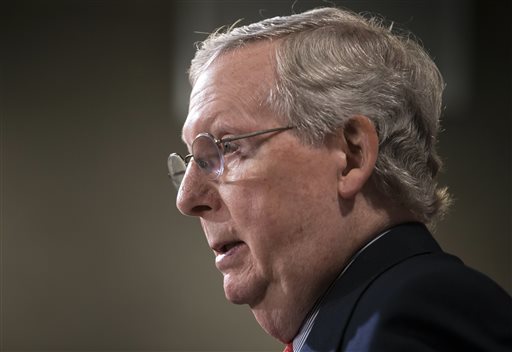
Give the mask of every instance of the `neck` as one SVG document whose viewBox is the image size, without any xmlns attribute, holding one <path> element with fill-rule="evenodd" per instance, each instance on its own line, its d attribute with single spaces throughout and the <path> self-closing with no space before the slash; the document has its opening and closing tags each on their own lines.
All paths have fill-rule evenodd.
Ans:
<svg viewBox="0 0 512 352">
<path fill-rule="evenodd" d="M 288 294 L 274 295 L 280 298 L 276 300 L 263 300 L 255 306 L 250 307 L 257 321 L 267 333 L 285 344 L 291 342 L 298 332 L 306 316 L 318 297 L 305 287 L 289 289 L 296 291 L 292 294 Z M 287 288 L 281 288 L 281 290 L 287 291 Z M 266 295 L 272 295 L 271 291 Z"/>
<path fill-rule="evenodd" d="M 285 282 L 274 283 L 268 287 L 265 297 L 250 307 L 260 326 L 270 335 L 284 343 L 290 343 L 299 331 L 305 319 L 317 300 L 322 296 L 356 252 L 387 228 L 408 221 L 416 220 L 408 211 L 391 207 L 374 208 L 363 199 L 357 199 L 358 206 L 352 208 L 336 231 L 338 235 L 343 237 L 342 244 L 334 245 L 330 249 L 338 248 L 325 258 L 330 264 L 322 272 L 315 270 L 313 274 L 305 277 L 303 271 L 292 268 L 294 272 L 290 274 L 292 279 Z"/>
</svg>

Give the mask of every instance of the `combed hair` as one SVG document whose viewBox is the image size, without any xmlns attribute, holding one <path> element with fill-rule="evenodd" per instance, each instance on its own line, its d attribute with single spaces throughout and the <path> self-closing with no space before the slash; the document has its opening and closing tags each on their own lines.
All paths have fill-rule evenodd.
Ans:
<svg viewBox="0 0 512 352">
<path fill-rule="evenodd" d="M 366 18 L 346 10 L 335 8 L 321 8 L 290 16 L 270 18 L 250 25 L 216 31 L 200 44 L 190 67 L 189 75 L 192 86 L 206 68 L 225 52 L 239 48 L 256 41 L 271 40 L 276 42 L 276 80 L 266 99 L 268 106 L 288 124 L 296 126 L 296 132 L 305 144 L 321 144 L 327 135 L 333 133 L 352 117 L 358 115 L 368 116 L 375 125 L 379 140 L 379 151 L 372 180 L 384 197 L 408 209 L 420 220 L 432 226 L 448 208 L 450 199 L 447 189 L 438 187 L 436 179 L 442 164 L 435 148 L 442 106 L 443 79 L 437 67 L 422 47 L 410 34 L 394 31 L 377 18 Z"/>
</svg>

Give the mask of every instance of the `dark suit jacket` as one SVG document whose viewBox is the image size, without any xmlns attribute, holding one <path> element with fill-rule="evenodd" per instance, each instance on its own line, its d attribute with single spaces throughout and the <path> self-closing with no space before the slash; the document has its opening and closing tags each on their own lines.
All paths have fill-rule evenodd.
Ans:
<svg viewBox="0 0 512 352">
<path fill-rule="evenodd" d="M 343 275 L 333 285 L 322 302 L 312 329 L 301 351 L 341 351 L 374 352 L 399 351 L 413 352 L 420 351 L 491 351 L 512 351 L 512 299 L 507 293 L 486 276 L 467 267 L 457 258 L 443 252 L 426 228 L 418 223 L 408 223 L 396 227 L 364 250 Z"/>
</svg>

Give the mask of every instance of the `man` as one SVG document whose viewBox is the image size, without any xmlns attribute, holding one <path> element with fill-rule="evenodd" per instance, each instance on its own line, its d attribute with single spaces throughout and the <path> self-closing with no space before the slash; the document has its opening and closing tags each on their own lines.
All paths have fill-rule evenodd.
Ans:
<svg viewBox="0 0 512 352">
<path fill-rule="evenodd" d="M 443 252 L 428 231 L 447 208 L 450 200 L 446 189 L 437 187 L 436 177 L 441 165 L 435 149 L 444 83 L 438 69 L 422 48 L 409 37 L 397 35 L 377 22 L 340 9 L 324 8 L 286 17 L 275 18 L 213 34 L 199 47 L 190 69 L 192 88 L 189 113 L 183 129 L 183 139 L 190 151 L 188 156 L 170 155 L 168 164 L 171 178 L 178 188 L 177 206 L 182 213 L 199 218 L 223 278 L 226 298 L 235 304 L 248 304 L 264 331 L 287 344 L 287 351 L 503 351 L 512 349 L 512 302 L 508 294 L 486 277 L 466 267 L 460 260 Z"/>
</svg>

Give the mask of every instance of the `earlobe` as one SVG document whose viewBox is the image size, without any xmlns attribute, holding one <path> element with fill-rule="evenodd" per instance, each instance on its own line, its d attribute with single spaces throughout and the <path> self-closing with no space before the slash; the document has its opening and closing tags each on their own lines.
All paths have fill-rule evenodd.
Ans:
<svg viewBox="0 0 512 352">
<path fill-rule="evenodd" d="M 344 126 L 342 130 L 342 137 L 346 160 L 344 168 L 339 174 L 338 183 L 338 192 L 341 197 L 347 199 L 352 199 L 355 195 L 361 191 L 373 172 L 377 158 L 378 152 L 378 138 L 375 126 L 368 117 L 360 115 L 351 118 Z"/>
</svg>

